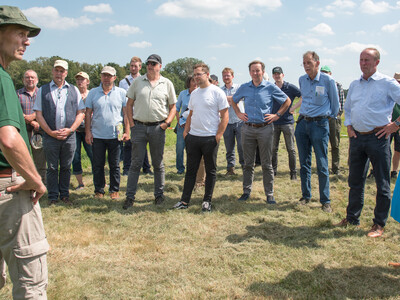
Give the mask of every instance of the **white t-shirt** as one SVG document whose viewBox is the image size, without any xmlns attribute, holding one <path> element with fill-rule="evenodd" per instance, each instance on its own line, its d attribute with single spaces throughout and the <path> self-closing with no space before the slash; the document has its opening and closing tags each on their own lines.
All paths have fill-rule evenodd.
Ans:
<svg viewBox="0 0 400 300">
<path fill-rule="evenodd" d="M 188 108 L 192 111 L 191 124 L 189 134 L 196 136 L 215 136 L 217 132 L 220 121 L 219 111 L 228 108 L 229 106 L 225 93 L 218 87 L 212 84 L 205 88 L 196 88 L 191 94 Z"/>
</svg>

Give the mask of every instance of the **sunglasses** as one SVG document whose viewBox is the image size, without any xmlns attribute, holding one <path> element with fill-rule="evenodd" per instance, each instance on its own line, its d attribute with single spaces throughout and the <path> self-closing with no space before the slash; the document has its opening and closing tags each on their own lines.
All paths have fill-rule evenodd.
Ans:
<svg viewBox="0 0 400 300">
<path fill-rule="evenodd" d="M 151 61 L 152 62 L 147 62 L 146 65 L 156 66 L 158 63 Z"/>
</svg>

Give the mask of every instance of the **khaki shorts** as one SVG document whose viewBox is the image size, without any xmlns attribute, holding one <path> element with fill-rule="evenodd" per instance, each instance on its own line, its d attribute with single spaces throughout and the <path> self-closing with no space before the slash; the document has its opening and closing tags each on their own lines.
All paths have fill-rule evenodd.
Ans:
<svg viewBox="0 0 400 300">
<path fill-rule="evenodd" d="M 8 266 L 10 277 L 13 284 L 13 299 L 47 299 L 46 291 L 47 287 L 47 268 L 46 253 L 50 249 L 45 235 L 40 207 L 39 203 L 33 205 L 29 191 L 20 191 L 13 193 L 7 193 L 5 189 L 10 186 L 23 182 L 23 178 L 14 174 L 12 177 L 4 178 L 0 178 L 0 289 L 4 285 L 5 277 L 5 267 L 2 258 Z"/>
</svg>

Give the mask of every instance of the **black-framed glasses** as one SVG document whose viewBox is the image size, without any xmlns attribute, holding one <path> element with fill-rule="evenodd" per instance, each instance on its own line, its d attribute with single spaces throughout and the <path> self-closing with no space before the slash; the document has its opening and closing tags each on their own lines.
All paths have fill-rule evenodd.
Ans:
<svg viewBox="0 0 400 300">
<path fill-rule="evenodd" d="M 155 66 L 159 63 L 151 61 L 149 62 L 147 62 L 146 65 L 148 65 Z"/>
</svg>

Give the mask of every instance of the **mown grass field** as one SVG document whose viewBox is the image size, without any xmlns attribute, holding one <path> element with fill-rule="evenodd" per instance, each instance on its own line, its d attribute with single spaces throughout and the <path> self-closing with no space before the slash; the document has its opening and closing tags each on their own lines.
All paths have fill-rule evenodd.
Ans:
<svg viewBox="0 0 400 300">
<path fill-rule="evenodd" d="M 225 152 L 223 141 L 219 148 L 218 163 L 218 175 L 213 201 L 213 213 L 201 214 L 202 189 L 195 191 L 189 209 L 182 211 L 169 210 L 180 198 L 184 177 L 175 173 L 175 134 L 169 129 L 165 154 L 166 176 L 165 203 L 158 207 L 153 204 L 153 177 L 140 176 L 136 204 L 127 211 L 122 209 L 127 178 L 122 176 L 120 199 L 113 201 L 107 196 L 103 199 L 94 199 L 90 166 L 86 160 L 84 179 L 87 187 L 79 192 L 71 191 L 72 207 L 61 205 L 48 207 L 46 196 L 41 201 L 45 226 L 51 250 L 48 254 L 49 280 L 48 299 L 277 299 L 400 299 L 400 271 L 386 266 L 389 260 L 400 260 L 400 225 L 389 217 L 384 237 L 379 239 L 366 238 L 366 234 L 372 224 L 375 194 L 375 181 L 368 178 L 365 193 L 365 203 L 360 228 L 334 228 L 332 224 L 340 221 L 345 215 L 348 191 L 347 182 L 348 169 L 346 165 L 348 144 L 347 138 L 342 138 L 341 151 L 341 175 L 330 177 L 333 214 L 323 213 L 318 202 L 318 182 L 314 163 L 312 182 L 314 200 L 307 208 L 296 205 L 301 195 L 300 180 L 290 182 L 287 154 L 281 137 L 278 173 L 275 180 L 275 196 L 278 203 L 274 206 L 265 204 L 260 167 L 256 168 L 253 191 L 250 200 L 242 204 L 237 201 L 242 192 L 242 172 L 238 169 L 238 175 L 225 178 Z M 11 299 L 11 285 L 9 281 L 0 294 L 0 299 Z M 75 188 L 76 182 L 73 177 L 71 184 Z M 392 191 L 396 181 L 392 180 Z"/>
</svg>

